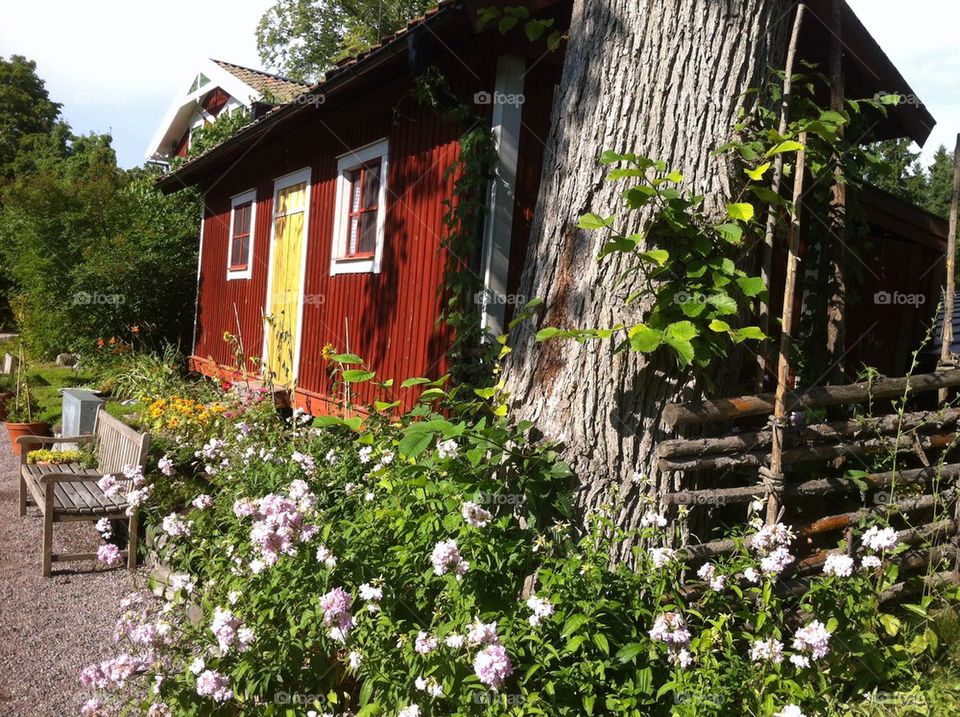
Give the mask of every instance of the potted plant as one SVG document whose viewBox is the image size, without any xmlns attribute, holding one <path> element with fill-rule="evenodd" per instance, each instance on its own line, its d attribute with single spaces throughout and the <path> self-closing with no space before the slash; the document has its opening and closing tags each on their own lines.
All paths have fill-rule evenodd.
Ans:
<svg viewBox="0 0 960 717">
<path fill-rule="evenodd" d="M 21 451 L 17 439 L 21 436 L 29 435 L 44 436 L 50 436 L 50 423 L 37 420 L 38 406 L 36 400 L 32 397 L 27 379 L 22 345 L 20 351 L 20 362 L 17 370 L 14 396 L 7 401 L 6 426 L 10 439 L 14 454 L 19 455 Z"/>
</svg>

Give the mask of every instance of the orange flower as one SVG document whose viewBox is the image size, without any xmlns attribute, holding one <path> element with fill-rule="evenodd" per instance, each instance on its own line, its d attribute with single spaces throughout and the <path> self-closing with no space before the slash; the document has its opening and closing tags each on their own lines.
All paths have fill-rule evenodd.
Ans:
<svg viewBox="0 0 960 717">
<path fill-rule="evenodd" d="M 137 325 L 133 325 L 130 330 L 134 334 L 138 334 L 139 332 L 139 326 Z"/>
</svg>

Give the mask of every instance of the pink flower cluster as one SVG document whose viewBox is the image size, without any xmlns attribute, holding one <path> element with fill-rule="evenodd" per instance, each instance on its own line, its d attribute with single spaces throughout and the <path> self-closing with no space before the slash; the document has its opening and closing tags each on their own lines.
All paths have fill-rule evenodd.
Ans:
<svg viewBox="0 0 960 717">
<path fill-rule="evenodd" d="M 692 658 L 687 648 L 691 640 L 691 635 L 682 616 L 674 611 L 661 614 L 657 617 L 652 628 L 649 632 L 651 639 L 663 642 L 668 646 L 668 656 L 673 663 L 685 667 L 690 664 Z"/>
<path fill-rule="evenodd" d="M 531 595 L 526 602 L 527 607 L 533 612 L 528 618 L 529 624 L 534 627 L 538 627 L 543 619 L 550 616 L 554 613 L 554 605 L 548 600 L 535 595 Z"/>
<path fill-rule="evenodd" d="M 467 500 L 463 505 L 461 513 L 465 521 L 470 525 L 477 528 L 485 528 L 489 523 L 492 516 L 490 512 L 481 507 L 476 503 Z"/>
<path fill-rule="evenodd" d="M 320 598 L 320 606 L 324 613 L 323 624 L 331 628 L 329 634 L 331 638 L 340 642 L 345 642 L 347 635 L 355 623 L 351 613 L 352 596 L 341 587 L 335 587 Z"/>
<path fill-rule="evenodd" d="M 498 690 L 502 685 L 505 679 L 512 674 L 513 668 L 508 654 L 503 646 L 498 643 L 488 645 L 476 654 L 473 665 L 474 671 L 480 682 L 494 690 Z"/>
<path fill-rule="evenodd" d="M 764 661 L 779 664 L 782 662 L 783 656 L 782 652 L 783 644 L 774 638 L 770 638 L 763 640 L 757 640 L 753 642 L 751 649 L 751 659 L 755 662 L 759 662 Z"/>
<path fill-rule="evenodd" d="M 233 699 L 233 693 L 229 685 L 229 679 L 224 675 L 218 672 L 211 670 L 205 670 L 198 677 L 196 683 L 196 691 L 199 696 L 204 697 L 210 697 L 217 702 L 225 702 Z"/>
<path fill-rule="evenodd" d="M 254 631 L 250 628 L 244 627 L 241 621 L 228 609 L 216 607 L 210 629 L 218 641 L 221 654 L 225 654 L 235 642 L 239 652 L 245 652 L 255 638 Z"/>
<path fill-rule="evenodd" d="M 116 474 L 106 474 L 96 483 L 108 498 L 115 499 L 123 495 L 123 500 L 128 504 L 127 515 L 132 515 L 136 508 L 145 503 L 151 492 L 151 486 L 144 485 L 145 480 L 140 466 L 124 466 L 122 473 L 123 479 L 118 478 Z"/>
<path fill-rule="evenodd" d="M 724 588 L 726 580 L 726 576 L 716 574 L 716 566 L 711 563 L 705 563 L 698 569 L 698 575 L 702 580 L 706 581 L 710 589 L 714 591 L 719 591 Z"/>
<path fill-rule="evenodd" d="M 164 518 L 162 522 L 162 531 L 172 538 L 179 537 L 190 537 L 192 530 L 192 521 L 184 520 L 175 513 L 171 513 Z"/>
<path fill-rule="evenodd" d="M 100 545 L 97 554 L 98 561 L 102 562 L 109 566 L 114 566 L 120 563 L 121 559 L 121 552 L 118 546 L 108 543 Z"/>
<path fill-rule="evenodd" d="M 763 526 L 749 538 L 748 544 L 760 556 L 760 570 L 767 575 L 777 575 L 793 562 L 794 557 L 789 551 L 789 547 L 794 538 L 791 528 L 782 524 L 778 523 L 772 526 Z"/>
<path fill-rule="evenodd" d="M 465 573 L 469 570 L 469 563 L 462 558 L 458 548 L 457 541 L 453 539 L 437 542 L 431 556 L 431 561 L 436 575 L 441 576 L 451 571 L 460 580 Z"/>
<path fill-rule="evenodd" d="M 428 654 L 436 650 L 438 645 L 438 641 L 436 637 L 420 630 L 415 640 L 415 651 L 420 654 Z"/>
<path fill-rule="evenodd" d="M 315 498 L 313 494 L 299 485 L 303 481 L 295 481 L 291 486 L 291 495 L 287 496 L 268 494 L 255 502 L 246 498 L 238 500 L 234 506 L 234 512 L 240 517 L 253 517 L 254 521 L 250 536 L 255 549 L 260 554 L 259 567 L 274 565 L 281 555 L 295 555 L 297 551 L 297 544 L 310 541 L 319 530 L 316 526 L 305 524 L 304 513 Z"/>
<path fill-rule="evenodd" d="M 80 680 L 85 687 L 92 687 L 98 689 L 105 689 L 110 686 L 122 687 L 130 678 L 146 669 L 146 662 L 142 659 L 128 653 L 124 653 L 114 658 L 87 667 L 81 671 Z"/>
<path fill-rule="evenodd" d="M 798 654 L 791 656 L 791 662 L 798 667 L 808 667 L 811 659 L 816 660 L 826 656 L 829 652 L 829 646 L 830 634 L 823 623 L 817 620 L 813 620 L 795 633 L 792 645 Z"/>
<path fill-rule="evenodd" d="M 854 561 L 852 557 L 841 554 L 829 554 L 825 560 L 823 570 L 826 575 L 842 577 L 849 577 L 852 573 L 854 565 Z"/>
<path fill-rule="evenodd" d="M 873 526 L 866 531 L 862 537 L 862 542 L 865 547 L 875 552 L 889 551 L 895 548 L 898 543 L 898 534 L 892 527 L 880 528 L 877 526 Z"/>
</svg>

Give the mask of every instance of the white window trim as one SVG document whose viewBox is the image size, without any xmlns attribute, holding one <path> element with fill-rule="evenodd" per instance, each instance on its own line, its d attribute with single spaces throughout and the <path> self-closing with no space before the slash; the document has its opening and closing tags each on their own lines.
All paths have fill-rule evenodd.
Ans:
<svg viewBox="0 0 960 717">
<path fill-rule="evenodd" d="M 331 246 L 330 275 L 353 273 L 380 273 L 383 253 L 387 204 L 387 185 L 389 158 L 389 145 L 387 137 L 338 156 L 336 200 L 333 239 Z M 380 158 L 380 173 L 381 179 L 379 192 L 374 256 L 360 259 L 344 258 L 347 248 L 349 224 L 346 220 L 350 203 L 350 191 L 351 183 L 348 177 L 348 173 L 377 158 Z"/>
<path fill-rule="evenodd" d="M 229 229 L 226 257 L 227 269 L 227 280 L 249 280 L 252 276 L 255 235 L 257 203 L 256 190 L 251 189 L 231 197 L 231 203 Z M 234 225 L 235 210 L 237 206 L 247 202 L 251 202 L 250 233 L 248 255 L 246 268 L 241 270 L 231 270 L 231 254 Z"/>
<path fill-rule="evenodd" d="M 300 356 L 303 333 L 304 294 L 309 242 L 312 180 L 312 167 L 307 167 L 275 179 L 272 204 L 267 273 L 267 288 L 262 348 L 261 353 L 263 370 L 268 370 L 269 362 L 268 348 L 269 340 L 269 327 L 266 317 L 272 315 L 272 282 L 278 197 L 281 190 L 300 183 L 306 183 L 306 188 L 300 281 L 297 315 L 297 332 L 294 343 L 293 354 L 292 379 L 295 385 L 299 375 Z"/>
</svg>

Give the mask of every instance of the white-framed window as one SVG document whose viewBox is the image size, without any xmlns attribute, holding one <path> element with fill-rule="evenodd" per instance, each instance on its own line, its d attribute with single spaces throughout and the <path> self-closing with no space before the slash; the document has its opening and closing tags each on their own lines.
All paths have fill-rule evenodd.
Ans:
<svg viewBox="0 0 960 717">
<path fill-rule="evenodd" d="M 252 189 L 231 197 L 231 206 L 230 225 L 227 252 L 227 280 L 244 279 L 250 279 L 252 274 L 253 253 L 256 216 L 256 190 Z"/>
<path fill-rule="evenodd" d="M 387 197 L 388 155 L 388 139 L 383 139 L 339 156 L 334 229 L 332 246 L 331 275 L 346 273 L 380 273 L 383 252 Z"/>
</svg>

